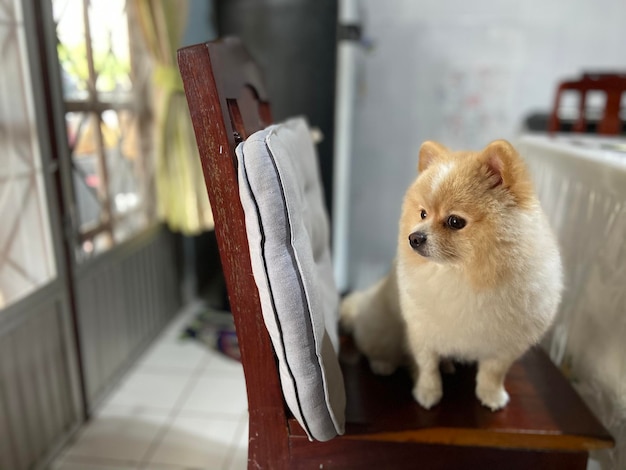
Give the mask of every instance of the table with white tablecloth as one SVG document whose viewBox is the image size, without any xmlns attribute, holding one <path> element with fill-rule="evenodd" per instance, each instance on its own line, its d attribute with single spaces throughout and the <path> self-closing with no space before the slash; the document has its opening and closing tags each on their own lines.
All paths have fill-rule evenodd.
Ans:
<svg viewBox="0 0 626 470">
<path fill-rule="evenodd" d="M 529 165 L 542 205 L 560 242 L 565 272 L 566 287 L 557 320 L 543 342 L 554 361 L 564 370 L 585 400 L 612 433 L 616 441 L 615 449 L 591 454 L 596 468 L 611 469 L 626 469 L 626 139 L 585 136 L 574 134 L 549 135 L 523 135 L 516 145 Z"/>
</svg>

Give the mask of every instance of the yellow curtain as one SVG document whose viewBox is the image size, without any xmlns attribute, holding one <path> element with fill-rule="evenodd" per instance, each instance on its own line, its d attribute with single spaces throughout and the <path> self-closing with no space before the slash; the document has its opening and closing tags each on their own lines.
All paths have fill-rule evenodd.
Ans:
<svg viewBox="0 0 626 470">
<path fill-rule="evenodd" d="M 176 61 L 176 52 L 181 42 L 187 18 L 188 0 L 130 0 L 130 4 L 136 9 L 136 15 L 149 52 L 154 60 L 155 65 L 153 86 L 155 95 L 156 115 L 156 162 L 155 167 L 158 210 L 160 216 L 172 230 L 192 235 L 214 228 L 214 222 L 205 185 L 190 117 Z"/>
</svg>

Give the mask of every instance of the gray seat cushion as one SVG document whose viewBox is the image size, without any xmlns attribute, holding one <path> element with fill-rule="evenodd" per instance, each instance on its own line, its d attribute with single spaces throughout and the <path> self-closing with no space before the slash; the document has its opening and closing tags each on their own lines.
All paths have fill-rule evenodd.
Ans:
<svg viewBox="0 0 626 470">
<path fill-rule="evenodd" d="M 283 393 L 287 404 L 310 438 L 323 441 L 344 433 L 345 415 L 345 390 L 338 359 L 338 335 L 337 331 L 339 296 L 334 282 L 329 245 L 329 221 L 324 205 L 315 148 L 306 122 L 303 118 L 294 118 L 284 123 L 273 125 L 252 135 L 237 147 L 240 200 L 244 209 L 248 241 L 254 277 L 260 296 L 264 320 L 277 356 Z"/>
</svg>

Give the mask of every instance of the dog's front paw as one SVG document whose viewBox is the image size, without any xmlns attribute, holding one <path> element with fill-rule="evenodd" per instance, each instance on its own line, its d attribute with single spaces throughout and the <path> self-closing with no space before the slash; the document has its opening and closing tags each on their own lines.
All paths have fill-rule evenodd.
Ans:
<svg viewBox="0 0 626 470">
<path fill-rule="evenodd" d="M 504 387 L 499 386 L 501 387 L 493 388 L 480 387 L 476 389 L 476 394 L 479 399 L 483 405 L 489 408 L 493 411 L 498 410 L 506 406 L 509 401 L 509 396 Z"/>
<path fill-rule="evenodd" d="M 384 376 L 388 376 L 394 373 L 397 367 L 396 365 L 388 361 L 382 360 L 370 360 L 370 367 L 373 373 L 377 375 Z"/>
<path fill-rule="evenodd" d="M 442 397 L 442 388 L 440 383 L 438 384 L 433 384 L 423 385 L 419 384 L 414 387 L 413 392 L 413 397 L 420 405 L 426 409 L 430 409 L 440 401 Z"/>
</svg>

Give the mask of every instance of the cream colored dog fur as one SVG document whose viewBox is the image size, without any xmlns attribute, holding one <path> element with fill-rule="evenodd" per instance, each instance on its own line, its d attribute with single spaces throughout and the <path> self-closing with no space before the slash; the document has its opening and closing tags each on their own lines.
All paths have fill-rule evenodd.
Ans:
<svg viewBox="0 0 626 470">
<path fill-rule="evenodd" d="M 443 359 L 478 362 L 476 394 L 481 403 L 493 410 L 503 408 L 510 398 L 502 385 L 508 369 L 528 348 L 537 343 L 550 326 L 560 301 L 562 288 L 562 268 L 556 240 L 536 197 L 525 165 L 515 149 L 507 141 L 496 141 L 480 152 L 453 152 L 434 142 L 425 142 L 420 149 L 418 177 L 406 192 L 399 227 L 397 256 L 389 275 L 368 290 L 351 294 L 342 303 L 341 321 L 344 328 L 352 332 L 358 347 L 368 357 L 372 370 L 379 374 L 390 374 L 408 357 L 413 366 L 414 376 L 413 396 L 424 408 L 431 408 L 443 397 L 439 365 Z"/>
</svg>

